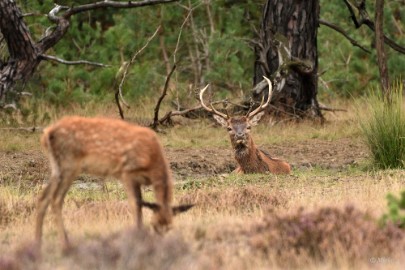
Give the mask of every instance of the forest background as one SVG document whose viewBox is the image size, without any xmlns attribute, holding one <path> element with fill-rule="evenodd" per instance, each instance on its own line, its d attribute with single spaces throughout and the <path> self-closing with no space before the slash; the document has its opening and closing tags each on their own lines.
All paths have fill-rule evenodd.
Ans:
<svg viewBox="0 0 405 270">
<path fill-rule="evenodd" d="M 36 106 L 39 101 L 58 107 L 68 107 L 74 104 L 84 105 L 94 102 L 114 102 L 114 93 L 120 81 L 120 70 L 144 45 L 160 25 L 160 30 L 147 46 L 136 58 L 130 69 L 122 91 L 125 99 L 130 105 L 142 104 L 146 100 L 157 100 L 172 66 L 175 61 L 177 68 L 171 82 L 168 101 L 176 101 L 177 106 L 192 107 L 195 103 L 194 90 L 208 83 L 214 86 L 219 98 L 248 96 L 253 82 L 254 53 L 252 43 L 260 26 L 264 0 L 230 1 L 226 0 L 210 1 L 195 1 L 189 0 L 176 4 L 162 5 L 150 8 L 139 8 L 123 10 L 106 9 L 79 14 L 71 18 L 71 27 L 66 35 L 48 54 L 67 60 L 86 60 L 105 64 L 110 66 L 103 68 L 87 65 L 66 65 L 48 61 L 42 62 L 34 76 L 27 84 L 18 86 L 24 91 L 34 94 L 21 108 L 22 115 L 34 119 L 46 120 L 47 114 L 36 115 Z M 357 97 L 378 86 L 379 78 L 375 49 L 368 53 L 354 46 L 339 33 L 321 24 L 318 31 L 319 69 L 319 86 L 318 101 L 327 103 L 339 97 Z M 364 26 L 355 30 L 344 2 L 320 0 L 320 18 L 340 26 L 353 38 L 366 48 L 373 48 L 374 33 Z M 31 1 L 19 0 L 19 5 L 24 13 L 35 12 L 25 18 L 34 39 L 38 39 L 52 24 L 45 15 L 53 8 L 53 0 Z M 384 32 L 400 45 L 404 46 L 404 24 L 400 22 L 405 16 L 404 1 L 386 1 L 384 11 Z M 401 78 L 405 65 L 404 57 L 391 49 L 387 48 L 388 67 L 391 79 Z M 93 1 L 82 0 L 80 1 L 58 1 L 60 5 L 85 4 Z M 4 58 L 8 48 L 2 47 L 0 51 L 0 56 Z M 373 5 L 369 5 L 368 10 L 370 14 L 374 14 Z"/>
</svg>

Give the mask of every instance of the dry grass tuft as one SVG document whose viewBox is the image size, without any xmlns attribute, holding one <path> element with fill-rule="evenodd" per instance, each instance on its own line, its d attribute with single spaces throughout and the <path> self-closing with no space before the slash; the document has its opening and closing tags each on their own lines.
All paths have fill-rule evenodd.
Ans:
<svg viewBox="0 0 405 270">
<path fill-rule="evenodd" d="M 284 207 L 287 203 L 286 195 L 281 192 L 271 192 L 265 188 L 257 186 L 246 186 L 244 187 L 233 187 L 225 189 L 221 188 L 206 190 L 200 190 L 202 189 L 188 191 L 187 194 L 178 197 L 180 204 L 195 204 L 195 207 L 205 210 L 210 210 L 236 212 L 234 211 L 243 212 L 251 212 L 258 209 L 265 209 L 269 207 Z"/>
<path fill-rule="evenodd" d="M 26 218 L 30 216 L 33 212 L 35 209 L 35 203 L 31 202 L 23 201 L 16 201 L 11 203 L 4 200 L 0 198 L 0 227 L 5 226 L 16 221 L 17 220 L 21 218 Z"/>
<path fill-rule="evenodd" d="M 351 206 L 347 206 L 343 209 L 329 207 L 320 209 L 310 212 L 306 212 L 300 209 L 295 214 L 284 216 L 269 212 L 261 222 L 252 226 L 251 230 L 247 233 L 250 239 L 249 243 L 254 250 L 258 251 L 268 258 L 272 258 L 280 265 L 294 267 L 302 266 L 306 263 L 311 263 L 327 262 L 337 266 L 352 266 L 359 262 L 368 263 L 371 258 L 387 258 L 400 260 L 394 256 L 403 256 L 405 249 L 405 233 L 396 227 L 390 226 L 382 228 L 378 226 L 377 222 L 366 213 L 358 210 Z"/>
<path fill-rule="evenodd" d="M 161 236 L 144 231 L 134 230 L 133 229 L 104 238 L 100 238 L 89 241 L 83 241 L 81 245 L 73 252 L 68 263 L 69 267 L 84 269 L 206 269 L 211 267 L 208 261 L 201 258 L 194 254 L 184 240 L 179 235 L 171 235 Z"/>
</svg>

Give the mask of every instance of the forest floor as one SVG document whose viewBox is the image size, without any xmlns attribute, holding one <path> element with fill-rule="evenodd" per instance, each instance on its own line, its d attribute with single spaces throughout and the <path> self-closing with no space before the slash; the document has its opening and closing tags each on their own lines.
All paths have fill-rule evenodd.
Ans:
<svg viewBox="0 0 405 270">
<path fill-rule="evenodd" d="M 317 139 L 295 142 L 291 142 L 286 145 L 260 145 L 260 147 L 266 150 L 273 156 L 287 160 L 292 166 L 292 168 L 309 168 L 313 167 L 327 169 L 341 170 L 365 161 L 368 155 L 366 146 L 359 140 L 344 138 L 336 140 L 332 141 Z M 166 148 L 165 151 L 171 167 L 175 180 L 198 179 L 223 174 L 231 173 L 236 167 L 236 162 L 233 157 L 233 153 L 230 147 L 207 147 L 203 148 Z M 18 175 L 21 179 L 31 179 L 35 182 L 45 180 L 49 174 L 48 161 L 46 156 L 41 149 L 25 151 L 5 151 L 0 149 L 0 171 L 4 179 L 10 177 Z"/>
<path fill-rule="evenodd" d="M 252 130 L 256 143 L 275 157 L 287 160 L 293 167 L 291 175 L 277 176 L 268 174 L 236 175 L 232 173 L 236 165 L 226 132 L 209 121 L 198 121 L 188 126 L 180 125 L 159 133 L 175 179 L 174 203 L 196 203 L 193 209 L 175 218 L 172 230 L 165 237 L 153 233 L 150 225 L 151 213 L 144 209 L 146 231 L 132 230 L 133 219 L 128 208 L 126 196 L 121 186 L 112 180 L 100 185 L 99 178 L 85 175 L 80 176 L 67 195 L 63 214 L 68 233 L 74 245 L 73 251 L 69 254 L 62 253 L 52 218 L 47 218 L 44 227 L 44 244 L 40 261 L 32 244 L 37 196 L 49 177 L 48 160 L 39 145 L 40 133 L 6 131 L 0 134 L 0 269 L 271 269 L 297 268 L 302 269 L 400 269 L 405 261 L 405 232 L 394 227 L 381 227 L 378 222 L 387 209 L 387 193 L 399 194 L 405 188 L 405 172 L 398 170 L 376 171 L 370 165 L 370 156 L 355 120 L 355 114 L 332 116 L 325 126 L 305 123 L 290 123 L 267 126 L 262 124 Z M 153 192 L 148 187 L 144 191 L 144 199 L 153 200 Z"/>
</svg>

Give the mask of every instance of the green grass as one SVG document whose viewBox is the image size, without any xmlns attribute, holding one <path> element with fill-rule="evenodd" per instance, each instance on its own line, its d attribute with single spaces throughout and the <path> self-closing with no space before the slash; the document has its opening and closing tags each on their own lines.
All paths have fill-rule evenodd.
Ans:
<svg viewBox="0 0 405 270">
<path fill-rule="evenodd" d="M 368 147 L 373 159 L 373 163 L 375 167 L 380 169 L 397 168 L 404 168 L 405 152 L 405 115 L 403 109 L 402 86 L 399 82 L 392 87 L 392 103 L 390 104 L 386 102 L 379 92 L 377 94 L 373 94 L 365 100 L 368 107 L 368 113 L 366 113 L 366 117 L 362 117 L 360 124 L 363 133 L 364 139 Z"/>
</svg>

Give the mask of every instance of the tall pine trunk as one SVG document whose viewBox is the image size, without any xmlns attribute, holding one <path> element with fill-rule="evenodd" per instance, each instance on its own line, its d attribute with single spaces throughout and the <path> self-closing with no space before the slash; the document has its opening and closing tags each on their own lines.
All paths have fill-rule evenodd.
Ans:
<svg viewBox="0 0 405 270">
<path fill-rule="evenodd" d="M 301 117 L 311 116 L 312 117 L 318 117 L 323 121 L 323 117 L 320 111 L 317 99 L 317 80 L 318 63 L 317 40 L 317 31 L 319 24 L 319 0 L 310 0 L 306 1 L 298 0 L 268 0 L 264 8 L 263 19 L 259 35 L 259 40 L 255 47 L 256 59 L 254 69 L 254 86 L 263 80 L 262 75 L 271 76 L 279 91 L 275 91 L 272 102 L 277 108 L 277 112 L 281 111 Z M 260 95 L 261 91 L 254 91 L 253 95 L 255 99 L 260 99 Z M 282 60 L 282 64 L 280 67 L 280 60 Z"/>
</svg>

